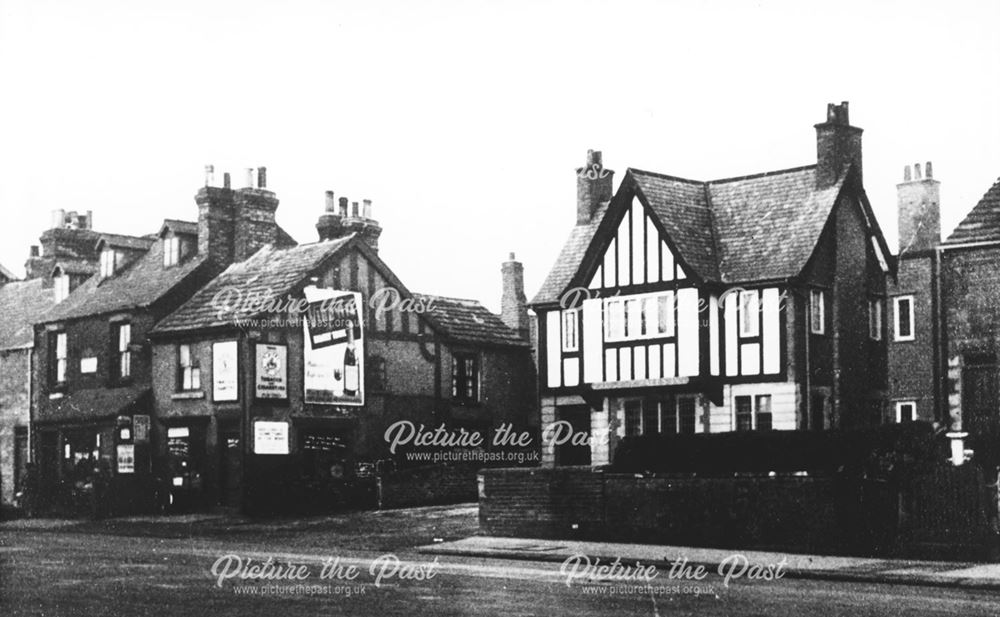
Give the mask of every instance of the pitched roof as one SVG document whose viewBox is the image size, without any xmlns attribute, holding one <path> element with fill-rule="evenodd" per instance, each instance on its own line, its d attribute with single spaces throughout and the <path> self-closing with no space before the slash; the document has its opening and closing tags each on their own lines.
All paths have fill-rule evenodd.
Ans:
<svg viewBox="0 0 1000 617">
<path fill-rule="evenodd" d="M 339 239 L 300 245 L 290 248 L 283 248 L 267 245 L 245 261 L 230 265 L 226 270 L 216 277 L 176 310 L 159 322 L 153 331 L 159 333 L 217 327 L 232 326 L 234 318 L 247 318 L 263 313 L 259 302 L 252 301 L 268 298 L 283 299 L 326 259 L 338 251 L 354 238 L 353 234 Z"/>
<path fill-rule="evenodd" d="M 10 282 L 0 286 L 0 314 L 3 318 L 0 322 L 0 350 L 27 348 L 33 346 L 33 334 L 32 325 L 34 320 L 54 305 L 54 289 L 50 287 L 46 288 L 44 279 L 38 278 L 30 280 Z"/>
<path fill-rule="evenodd" d="M 4 278 L 10 281 L 18 280 L 18 277 L 14 273 L 5 267 L 0 263 L 0 278 Z"/>
<path fill-rule="evenodd" d="M 52 268 L 53 272 L 58 267 L 64 274 L 78 274 L 91 275 L 99 271 L 99 265 L 87 260 L 62 259 L 56 261 Z"/>
<path fill-rule="evenodd" d="M 832 187 L 816 190 L 815 165 L 748 176 L 703 182 L 629 168 L 618 192 L 634 191 L 653 213 L 680 254 L 679 259 L 690 267 L 703 280 L 731 283 L 787 278 L 799 274 L 812 254 L 847 176 L 848 167 Z M 583 259 L 608 210 L 604 209 L 596 213 L 591 223 L 574 227 L 555 265 L 531 304 L 555 303 L 579 275 Z M 627 207 L 616 196 L 611 202 L 614 208 Z"/>
<path fill-rule="evenodd" d="M 204 256 L 196 255 L 176 266 L 163 267 L 163 242 L 154 242 L 149 250 L 111 277 L 91 276 L 43 317 L 40 323 L 64 320 L 116 311 L 149 306 L 167 294 L 206 261 Z"/>
<path fill-rule="evenodd" d="M 967 243 L 1000 240 L 1000 180 L 999 178 L 955 229 L 943 244 Z"/>
<path fill-rule="evenodd" d="M 102 233 L 97 243 L 103 242 L 116 248 L 121 248 L 129 250 L 142 251 L 148 250 L 156 241 L 155 235 L 151 236 L 142 236 L 142 237 L 118 234 L 114 234 Z"/>
<path fill-rule="evenodd" d="M 162 235 L 165 229 L 169 229 L 178 234 L 191 235 L 198 235 L 198 222 L 185 221 L 176 219 L 165 219 L 161 227 L 158 235 Z"/>
<path fill-rule="evenodd" d="M 432 308 L 426 313 L 441 329 L 446 336 L 458 342 L 484 344 L 493 344 L 523 346 L 528 346 L 528 342 L 501 320 L 499 316 L 491 312 L 478 301 L 415 293 L 414 297 Z"/>
</svg>

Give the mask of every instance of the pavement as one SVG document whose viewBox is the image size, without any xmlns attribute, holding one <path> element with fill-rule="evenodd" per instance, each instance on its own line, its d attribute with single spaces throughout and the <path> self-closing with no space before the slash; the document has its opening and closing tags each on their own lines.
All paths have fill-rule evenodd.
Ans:
<svg viewBox="0 0 1000 617">
<path fill-rule="evenodd" d="M 727 574 L 732 580 L 754 576 L 754 566 L 763 566 L 755 571 L 762 578 L 769 569 L 773 573 L 784 572 L 783 577 L 790 578 L 996 590 L 1000 590 L 1000 563 L 989 564 L 965 562 L 928 561 L 798 554 L 774 552 L 617 543 L 473 536 L 464 539 L 418 547 L 417 551 L 424 554 L 555 562 L 563 562 L 577 555 L 576 564 L 586 563 L 595 567 L 612 565 L 617 558 L 622 567 L 653 565 L 666 578 L 679 580 L 699 566 L 703 566 L 707 574 L 724 580 Z M 582 562 L 578 556 L 586 556 L 589 561 Z M 576 565 L 577 572 L 586 572 Z"/>
</svg>

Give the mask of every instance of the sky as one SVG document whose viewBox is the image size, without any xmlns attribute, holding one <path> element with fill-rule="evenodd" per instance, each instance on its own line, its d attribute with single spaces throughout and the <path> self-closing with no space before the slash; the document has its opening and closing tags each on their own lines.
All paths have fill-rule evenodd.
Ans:
<svg viewBox="0 0 1000 617">
<path fill-rule="evenodd" d="M 203 183 L 206 163 L 239 179 L 245 167 L 267 166 L 269 186 L 281 199 L 276 220 L 300 242 L 314 241 L 326 189 L 357 202 L 369 198 L 384 230 L 379 253 L 410 290 L 477 299 L 499 310 L 501 263 L 512 250 L 524 264 L 528 297 L 538 289 L 575 221 L 575 168 L 583 166 L 587 149 L 601 150 L 618 183 L 629 166 L 702 181 L 812 164 L 816 158 L 814 124 L 824 120 L 827 102 L 850 101 L 851 123 L 863 129 L 865 187 L 891 246 L 896 247 L 896 188 L 906 165 L 930 160 L 941 183 L 943 232 L 945 237 L 1000 175 L 1000 3 L 990 1 L 748 2 L 526 1 L 266 2 L 259 0 L 143 3 L 102 1 L 0 0 L 0 262 L 20 275 L 30 246 L 49 225 L 52 209 L 93 210 L 96 230 L 139 235 L 156 231 L 164 218 L 197 219 L 194 195 Z"/>
</svg>

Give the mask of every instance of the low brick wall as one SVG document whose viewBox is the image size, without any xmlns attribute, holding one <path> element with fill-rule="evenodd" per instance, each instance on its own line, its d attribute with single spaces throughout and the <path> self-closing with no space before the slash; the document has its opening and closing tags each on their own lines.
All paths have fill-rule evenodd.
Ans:
<svg viewBox="0 0 1000 617">
<path fill-rule="evenodd" d="M 380 476 L 378 480 L 378 506 L 382 509 L 467 502 L 475 501 L 477 494 L 477 468 L 468 466 L 429 466 L 397 471 Z"/>
<path fill-rule="evenodd" d="M 777 476 L 744 474 L 730 477 L 655 476 L 615 474 L 584 467 L 521 469 L 487 469 L 480 472 L 480 529 L 484 534 L 511 537 L 568 538 L 739 548 L 802 550 L 819 550 L 829 553 L 864 553 L 887 552 L 893 548 L 899 512 L 897 494 L 887 484 L 876 482 L 844 482 L 833 477 L 785 475 Z"/>
</svg>

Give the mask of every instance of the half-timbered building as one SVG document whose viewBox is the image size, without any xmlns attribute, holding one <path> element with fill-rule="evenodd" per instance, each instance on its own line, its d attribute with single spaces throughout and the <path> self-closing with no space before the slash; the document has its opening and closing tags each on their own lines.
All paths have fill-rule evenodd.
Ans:
<svg viewBox="0 0 1000 617">
<path fill-rule="evenodd" d="M 613 172 L 603 167 L 600 152 L 589 152 L 586 166 L 577 170 L 577 221 L 555 264 L 531 305 L 537 317 L 542 424 L 552 428 L 543 435 L 543 461 L 548 464 L 602 464 L 610 461 L 619 438 L 650 432 L 689 433 L 752 430 L 786 430 L 875 424 L 881 420 L 886 387 L 885 310 L 886 276 L 894 265 L 862 185 L 861 129 L 849 125 L 847 103 L 829 106 L 827 120 L 817 125 L 817 164 L 706 183 L 631 168 L 613 193 Z"/>
</svg>

